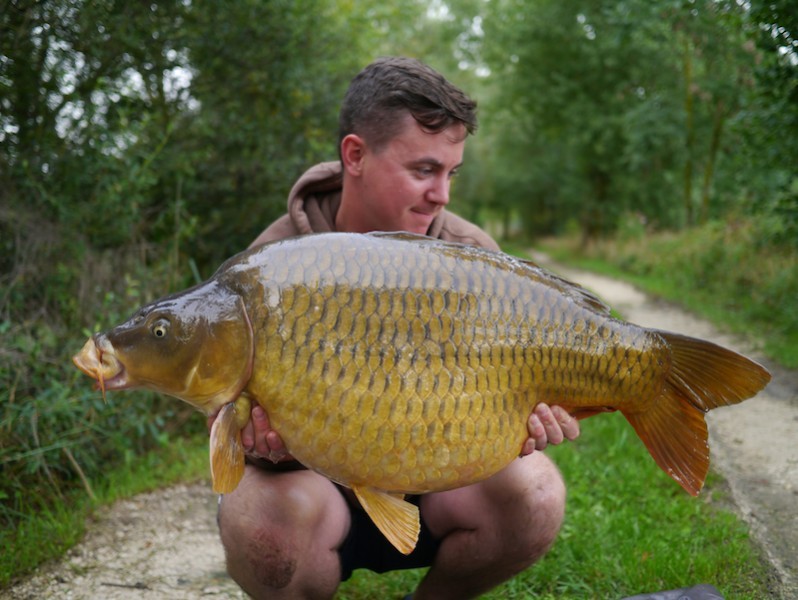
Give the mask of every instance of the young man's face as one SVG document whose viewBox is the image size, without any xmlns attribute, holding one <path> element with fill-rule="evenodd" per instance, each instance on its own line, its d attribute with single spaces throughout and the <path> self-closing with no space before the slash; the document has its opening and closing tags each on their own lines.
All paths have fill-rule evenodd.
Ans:
<svg viewBox="0 0 798 600">
<path fill-rule="evenodd" d="M 426 133 L 408 113 L 402 132 L 376 152 L 363 143 L 357 175 L 352 182 L 357 192 L 356 202 L 361 213 L 355 223 L 348 223 L 348 228 L 359 232 L 376 231 L 405 231 L 426 234 L 432 221 L 448 203 L 451 180 L 462 163 L 466 134 L 464 125 L 457 125 L 438 133 Z"/>
</svg>

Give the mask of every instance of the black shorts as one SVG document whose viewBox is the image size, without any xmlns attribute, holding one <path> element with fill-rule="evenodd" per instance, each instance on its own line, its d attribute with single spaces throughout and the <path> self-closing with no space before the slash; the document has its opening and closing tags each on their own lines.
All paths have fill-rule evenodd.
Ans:
<svg viewBox="0 0 798 600">
<path fill-rule="evenodd" d="M 418 543 L 413 551 L 408 555 L 404 555 L 397 550 L 378 529 L 365 511 L 359 506 L 350 506 L 351 528 L 339 551 L 341 566 L 341 581 L 348 580 L 355 569 L 364 568 L 379 573 L 396 570 L 409 569 L 430 566 L 438 550 L 439 541 L 434 538 L 422 519 Z M 418 507 L 420 500 L 420 496 L 409 496 L 405 499 Z"/>
</svg>

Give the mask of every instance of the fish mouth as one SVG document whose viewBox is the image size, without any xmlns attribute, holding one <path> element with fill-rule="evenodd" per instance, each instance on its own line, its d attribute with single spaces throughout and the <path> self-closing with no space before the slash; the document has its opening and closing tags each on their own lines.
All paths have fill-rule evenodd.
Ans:
<svg viewBox="0 0 798 600">
<path fill-rule="evenodd" d="M 90 337 L 82 348 L 72 359 L 75 365 L 83 372 L 97 381 L 96 388 L 102 390 L 104 396 L 106 390 L 122 389 L 129 386 L 124 366 L 116 356 L 113 346 L 105 336 L 97 335 Z"/>
</svg>

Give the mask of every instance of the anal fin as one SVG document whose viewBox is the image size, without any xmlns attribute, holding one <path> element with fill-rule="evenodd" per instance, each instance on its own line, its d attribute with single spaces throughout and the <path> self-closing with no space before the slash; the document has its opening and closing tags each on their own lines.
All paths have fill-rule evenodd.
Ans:
<svg viewBox="0 0 798 600">
<path fill-rule="evenodd" d="M 398 495 L 385 492 L 366 487 L 353 486 L 352 488 L 362 506 L 377 527 L 394 546 L 403 554 L 407 555 L 413 551 L 418 539 L 420 528 L 420 517 L 418 507 L 404 500 Z"/>
<path fill-rule="evenodd" d="M 210 466 L 213 491 L 219 493 L 230 493 L 235 489 L 243 476 L 245 461 L 244 450 L 241 438 L 241 427 L 239 426 L 234 403 L 229 403 L 222 408 L 213 424 L 210 435 Z"/>
</svg>

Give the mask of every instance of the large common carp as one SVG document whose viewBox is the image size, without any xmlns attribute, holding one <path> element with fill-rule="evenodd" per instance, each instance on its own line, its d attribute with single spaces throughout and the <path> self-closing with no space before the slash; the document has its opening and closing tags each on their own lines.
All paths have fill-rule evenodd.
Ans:
<svg viewBox="0 0 798 600">
<path fill-rule="evenodd" d="M 308 467 L 354 490 L 368 514 L 397 548 L 406 553 L 414 548 L 419 527 L 417 508 L 402 499 L 403 494 L 441 491 L 481 481 L 516 459 L 527 436 L 526 421 L 537 402 L 560 404 L 577 418 L 618 409 L 632 425 L 659 466 L 692 495 L 699 493 L 709 468 L 709 453 L 704 413 L 715 407 L 737 403 L 757 393 L 770 380 L 769 372 L 751 360 L 709 342 L 629 324 L 609 316 L 609 309 L 592 294 L 527 262 L 499 253 L 408 234 L 356 234 L 330 233 L 289 239 L 252 249 L 231 258 L 206 282 L 143 307 L 129 321 L 89 339 L 73 361 L 105 390 L 144 387 L 178 397 L 208 414 L 222 407 L 211 432 L 211 469 L 215 491 L 232 492 L 243 474 L 244 454 L 240 436 L 252 400 L 263 406 L 290 453 Z"/>
</svg>

